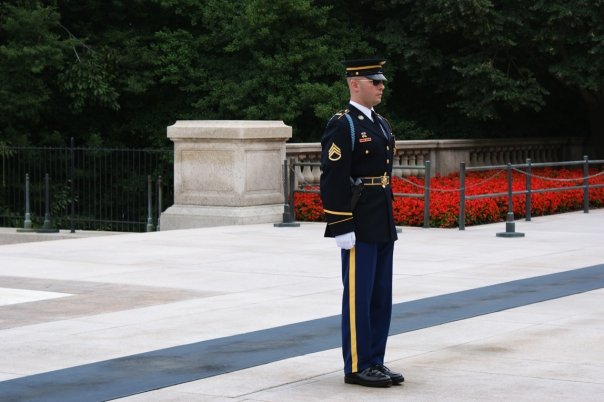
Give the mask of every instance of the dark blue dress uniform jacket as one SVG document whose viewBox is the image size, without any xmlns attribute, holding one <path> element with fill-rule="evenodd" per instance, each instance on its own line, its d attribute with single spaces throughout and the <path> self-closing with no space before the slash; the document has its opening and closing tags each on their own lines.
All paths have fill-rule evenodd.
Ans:
<svg viewBox="0 0 604 402">
<path fill-rule="evenodd" d="M 378 115 L 382 125 L 381 129 L 350 103 L 347 109 L 335 115 L 329 120 L 321 140 L 322 149 L 321 160 L 322 173 L 320 181 L 321 197 L 327 222 L 325 237 L 332 237 L 354 231 L 357 241 L 372 243 L 396 241 L 397 237 L 392 210 L 393 193 L 390 185 L 383 187 L 379 185 L 365 185 L 354 212 L 351 208 L 352 189 L 350 181 L 360 177 L 376 177 L 386 175 L 391 177 L 395 145 L 395 141 L 390 125 L 387 120 Z M 353 122 L 354 138 L 352 138 L 349 120 L 344 114 L 349 114 Z"/>
</svg>

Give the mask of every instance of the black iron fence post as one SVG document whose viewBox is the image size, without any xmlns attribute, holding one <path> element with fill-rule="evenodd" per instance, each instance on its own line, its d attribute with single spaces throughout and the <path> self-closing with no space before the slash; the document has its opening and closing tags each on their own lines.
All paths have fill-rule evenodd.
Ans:
<svg viewBox="0 0 604 402">
<path fill-rule="evenodd" d="M 459 215 L 458 222 L 459 230 L 465 230 L 465 172 L 466 174 L 465 166 L 465 162 L 460 162 L 460 194 Z"/>
<path fill-rule="evenodd" d="M 6 156 L 10 154 L 10 150 L 1 143 L 0 144 L 0 156 L 2 159 L 2 187 L 5 188 L 6 186 Z"/>
<path fill-rule="evenodd" d="M 511 163 L 508 163 L 506 168 L 507 176 L 508 198 L 508 214 L 511 212 L 513 215 L 513 199 L 512 195 L 513 191 L 513 187 L 512 170 Z"/>
<path fill-rule="evenodd" d="M 160 222 L 162 210 L 162 177 L 160 176 L 159 175 L 157 183 L 158 203 L 158 209 L 157 222 L 156 231 L 160 231 Z"/>
<path fill-rule="evenodd" d="M 289 207 L 291 222 L 295 222 L 295 199 L 294 199 L 296 187 L 295 166 L 292 158 L 292 162 L 289 165 L 287 170 L 289 173 L 289 177 L 288 184 L 290 201 L 289 203 Z M 295 224 L 295 226 L 299 226 L 299 224 Z"/>
<path fill-rule="evenodd" d="M 525 207 L 525 221 L 531 221 L 531 211 L 532 207 L 531 194 L 531 184 L 532 180 L 531 176 L 532 172 L 531 165 L 531 159 L 527 157 L 526 162 L 527 167 L 526 174 L 526 184 Z"/>
<path fill-rule="evenodd" d="M 424 186 L 424 215 L 423 228 L 429 228 L 430 214 L 430 192 L 431 170 L 431 163 L 428 159 L 425 163 Z"/>
<path fill-rule="evenodd" d="M 70 191 L 70 229 L 71 233 L 75 233 L 75 200 L 74 191 L 75 169 L 75 142 L 74 137 L 71 137 L 70 142 L 70 171 L 69 175 Z"/>
<path fill-rule="evenodd" d="M 43 224 L 43 229 L 45 230 L 50 229 L 50 210 L 49 203 L 50 205 L 49 184 L 49 176 L 47 172 L 45 175 L 45 216 Z"/>
<path fill-rule="evenodd" d="M 583 209 L 584 213 L 589 213 L 589 179 L 588 181 L 589 173 L 589 159 L 586 154 L 583 158 L 584 163 L 583 164 L 583 173 L 584 177 L 583 184 Z"/>
<path fill-rule="evenodd" d="M 294 188 L 295 178 L 294 163 L 290 167 L 287 159 L 285 159 L 283 165 L 284 202 L 284 209 L 282 221 L 283 222 L 274 224 L 275 227 L 298 227 L 301 225 L 295 222 L 294 211 Z"/>
<path fill-rule="evenodd" d="M 147 192 L 148 190 L 147 198 L 148 204 L 147 208 L 148 212 L 146 230 L 148 232 L 152 232 L 154 228 L 153 229 L 152 207 L 152 184 L 151 175 L 147 175 Z"/>
</svg>

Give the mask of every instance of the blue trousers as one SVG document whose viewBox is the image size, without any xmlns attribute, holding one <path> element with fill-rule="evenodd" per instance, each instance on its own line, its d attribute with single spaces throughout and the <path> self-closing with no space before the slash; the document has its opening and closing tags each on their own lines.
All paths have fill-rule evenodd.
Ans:
<svg viewBox="0 0 604 402">
<path fill-rule="evenodd" d="M 394 242 L 382 243 L 371 243 L 357 242 L 354 248 L 350 250 L 341 249 L 343 290 L 342 310 L 342 348 L 345 374 L 358 372 L 377 364 L 383 364 L 392 311 L 392 287 Z"/>
</svg>

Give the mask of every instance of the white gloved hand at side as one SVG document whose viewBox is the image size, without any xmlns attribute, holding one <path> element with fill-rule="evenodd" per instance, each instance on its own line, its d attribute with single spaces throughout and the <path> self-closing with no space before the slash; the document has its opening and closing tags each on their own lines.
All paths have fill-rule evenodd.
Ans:
<svg viewBox="0 0 604 402">
<path fill-rule="evenodd" d="M 355 234 L 354 232 L 350 232 L 345 234 L 335 236 L 336 243 L 338 247 L 348 250 L 354 247 L 356 239 Z"/>
</svg>

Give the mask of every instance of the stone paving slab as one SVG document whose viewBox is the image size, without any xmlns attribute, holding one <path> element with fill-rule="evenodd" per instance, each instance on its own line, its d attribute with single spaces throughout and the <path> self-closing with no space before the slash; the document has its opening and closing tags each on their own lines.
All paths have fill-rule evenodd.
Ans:
<svg viewBox="0 0 604 402">
<path fill-rule="evenodd" d="M 74 287 L 88 297 L 97 289 L 146 290 L 123 299 L 118 309 L 103 309 L 113 299 L 111 290 L 99 299 L 99 309 L 60 318 L 51 315 L 35 324 L 20 322 L 15 316 L 0 315 L 0 350 L 0 396 L 10 380 L 166 348 L 337 315 L 341 296 L 338 253 L 332 239 L 322 239 L 323 224 L 304 223 L 298 228 L 275 228 L 270 225 L 251 225 L 73 239 L 0 246 L 0 283 L 0 287 L 25 291 L 44 291 L 46 282 L 51 293 Z M 599 289 L 391 336 L 386 357 L 391 368 L 405 372 L 406 382 L 401 386 L 377 390 L 343 384 L 339 348 L 313 353 L 123 398 L 128 401 L 334 401 L 393 400 L 426 401 L 510 400 L 525 401 L 599 401 L 604 392 L 604 290 Z M 544 275 L 553 274 L 604 263 L 604 210 L 593 210 L 588 214 L 577 212 L 516 222 L 516 230 L 526 233 L 524 238 L 507 239 L 494 236 L 505 229 L 504 223 L 457 229 L 404 228 L 395 250 L 394 302 L 400 303 Z M 167 293 L 186 296 L 163 300 Z M 39 300 L 19 305 L 54 302 Z M 158 302 L 138 304 L 150 298 Z"/>
<path fill-rule="evenodd" d="M 60 230 L 57 232 L 39 233 L 35 231 L 20 231 L 16 228 L 10 228 L 0 227 L 0 245 L 24 243 L 47 241 L 67 239 L 73 239 L 89 237 L 94 237 L 115 235 L 120 232 L 94 231 L 76 231 L 73 233 L 69 230 Z"/>
</svg>

